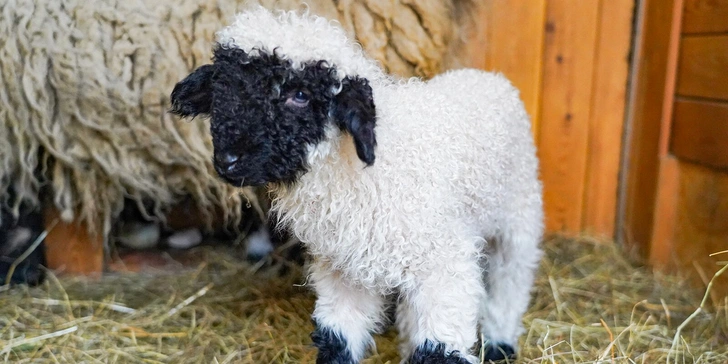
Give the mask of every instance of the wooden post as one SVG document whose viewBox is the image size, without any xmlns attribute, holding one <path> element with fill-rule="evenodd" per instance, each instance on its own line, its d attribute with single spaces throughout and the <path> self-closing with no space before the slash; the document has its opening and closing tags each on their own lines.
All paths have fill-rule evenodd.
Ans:
<svg viewBox="0 0 728 364">
<path fill-rule="evenodd" d="M 679 20 L 674 13 L 682 8 L 682 0 L 645 0 L 641 2 L 640 17 L 640 25 L 637 30 L 638 36 L 633 68 L 632 97 L 628 119 L 628 129 L 626 155 L 626 167 L 619 229 L 617 238 L 641 256 L 666 257 L 664 252 L 651 253 L 657 200 L 659 195 L 672 193 L 665 189 L 658 193 L 658 182 L 661 176 L 675 176 L 675 172 L 668 169 L 672 166 L 669 160 L 664 159 L 663 171 L 660 171 L 661 157 L 665 155 L 665 127 L 669 121 L 665 114 L 670 112 L 671 105 L 666 104 L 665 99 L 674 88 L 667 74 L 674 73 L 674 60 L 678 53 L 678 44 L 676 39 L 679 35 Z M 662 223 L 658 237 L 662 239 L 669 239 L 672 227 L 666 226 Z M 674 214 L 664 212 L 659 219 L 668 222 Z M 665 186 L 671 190 L 675 186 Z"/>
</svg>

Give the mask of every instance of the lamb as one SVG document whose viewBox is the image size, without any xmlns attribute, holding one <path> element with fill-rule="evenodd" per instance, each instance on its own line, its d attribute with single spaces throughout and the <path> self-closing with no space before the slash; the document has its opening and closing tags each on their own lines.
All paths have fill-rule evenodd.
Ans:
<svg viewBox="0 0 728 364">
<path fill-rule="evenodd" d="M 385 326 L 388 297 L 396 297 L 396 324 L 400 334 L 402 359 L 411 363 L 477 363 L 474 349 L 481 333 L 484 358 L 494 360 L 516 357 L 517 339 L 523 332 L 521 319 L 528 306 L 536 268 L 541 257 L 540 243 L 543 232 L 542 190 L 529 118 L 516 90 L 503 75 L 470 69 L 448 71 L 429 80 L 396 78 L 388 74 L 347 37 L 338 24 L 304 12 L 272 12 L 258 7 L 236 15 L 233 23 L 217 32 L 212 63 L 199 67 L 173 88 L 171 111 L 183 117 L 209 116 L 216 172 L 225 182 L 238 186 L 267 186 L 273 198 L 271 210 L 305 245 L 311 257 L 309 281 L 317 294 L 312 339 L 318 350 L 317 363 L 358 363 L 373 344 L 372 336 Z"/>
</svg>

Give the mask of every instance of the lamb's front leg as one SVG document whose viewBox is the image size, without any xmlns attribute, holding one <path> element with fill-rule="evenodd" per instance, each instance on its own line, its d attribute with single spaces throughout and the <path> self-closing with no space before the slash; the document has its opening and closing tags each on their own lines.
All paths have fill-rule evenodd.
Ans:
<svg viewBox="0 0 728 364">
<path fill-rule="evenodd" d="M 317 364 L 343 364 L 358 363 L 373 344 L 372 333 L 379 329 L 382 323 L 385 301 L 384 297 L 343 281 L 337 272 L 328 270 L 313 263 L 310 279 L 313 283 L 318 297 L 313 316 L 315 330 L 312 334 L 312 340 L 318 349 Z"/>
<path fill-rule="evenodd" d="M 444 259 L 417 279 L 418 283 L 411 289 L 403 293 L 397 308 L 397 323 L 401 336 L 404 336 L 402 352 L 403 358 L 407 358 L 410 364 L 463 364 L 476 362 L 477 358 L 469 353 L 477 340 L 477 331 L 479 302 L 483 297 L 485 292 L 481 278 L 481 270 L 475 258 L 461 257 L 452 259 Z"/>
</svg>

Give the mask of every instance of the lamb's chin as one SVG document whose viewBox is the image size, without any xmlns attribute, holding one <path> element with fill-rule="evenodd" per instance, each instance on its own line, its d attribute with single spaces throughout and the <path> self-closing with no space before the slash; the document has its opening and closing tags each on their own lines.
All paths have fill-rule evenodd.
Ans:
<svg viewBox="0 0 728 364">
<path fill-rule="evenodd" d="M 217 172 L 217 176 L 224 182 L 230 185 L 237 187 L 258 187 L 266 185 L 268 181 L 261 179 L 240 177 L 232 175 Z"/>
</svg>

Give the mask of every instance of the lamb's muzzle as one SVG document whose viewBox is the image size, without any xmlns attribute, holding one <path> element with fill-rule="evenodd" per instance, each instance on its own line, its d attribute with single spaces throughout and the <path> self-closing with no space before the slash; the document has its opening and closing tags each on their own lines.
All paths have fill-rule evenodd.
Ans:
<svg viewBox="0 0 728 364">
<path fill-rule="evenodd" d="M 486 359 L 514 357 L 518 336 L 523 332 L 521 318 L 528 305 L 534 276 L 541 254 L 539 246 L 543 229 L 543 211 L 537 160 L 528 117 L 516 91 L 503 76 L 475 70 L 450 71 L 427 82 L 419 80 L 396 80 L 384 74 L 335 24 L 309 14 L 273 13 L 261 8 L 239 14 L 233 25 L 219 31 L 212 64 L 201 67 L 176 86 L 172 96 L 173 111 L 183 116 L 208 115 L 210 120 L 218 174 L 229 183 L 242 186 L 268 184 L 274 196 L 272 210 L 306 246 L 312 257 L 310 278 L 318 297 L 313 317 L 317 327 L 313 339 L 319 350 L 318 363 L 359 362 L 373 342 L 371 335 L 382 328 L 390 295 L 398 296 L 396 322 L 402 337 L 402 357 L 413 363 L 464 363 L 478 360 L 472 351 L 480 332 L 485 337 Z"/>
</svg>

